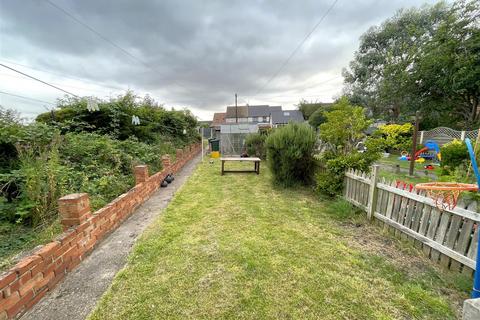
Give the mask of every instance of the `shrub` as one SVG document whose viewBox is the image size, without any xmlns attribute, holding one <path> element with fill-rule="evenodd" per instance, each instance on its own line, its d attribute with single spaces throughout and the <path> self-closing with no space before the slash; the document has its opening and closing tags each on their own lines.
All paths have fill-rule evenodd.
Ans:
<svg viewBox="0 0 480 320">
<path fill-rule="evenodd" d="M 354 152 L 344 155 L 338 155 L 332 152 L 325 152 L 319 160 L 323 164 L 324 170 L 316 174 L 316 190 L 320 193 L 330 196 L 334 196 L 342 192 L 345 171 L 348 169 L 354 169 L 366 172 L 370 172 L 370 167 L 375 161 L 379 159 L 379 153 L 375 152 L 366 152 L 364 153 Z"/>
<path fill-rule="evenodd" d="M 413 125 L 410 123 L 406 123 L 404 124 L 392 124 L 381 126 L 377 132 L 375 132 L 375 136 L 383 140 L 385 150 L 389 152 L 396 151 L 400 152 L 406 150 L 411 150 L 412 140 Z"/>
<path fill-rule="evenodd" d="M 468 161 L 469 157 L 468 150 L 466 144 L 462 141 L 456 139 L 446 144 L 441 147 L 441 162 L 442 166 L 445 170 L 443 171 L 451 171 Z"/>
<path fill-rule="evenodd" d="M 250 156 L 255 156 L 265 160 L 266 156 L 266 152 L 265 143 L 267 136 L 266 134 L 258 133 L 253 133 L 246 136 L 245 143 L 247 154 Z"/>
<path fill-rule="evenodd" d="M 272 173 L 274 183 L 287 187 L 298 183 L 305 184 L 311 183 L 314 172 L 315 162 L 313 155 L 316 143 L 316 136 L 314 130 L 307 124 L 289 123 L 291 124 L 278 128 L 271 133 L 266 140 L 268 165 Z"/>
</svg>

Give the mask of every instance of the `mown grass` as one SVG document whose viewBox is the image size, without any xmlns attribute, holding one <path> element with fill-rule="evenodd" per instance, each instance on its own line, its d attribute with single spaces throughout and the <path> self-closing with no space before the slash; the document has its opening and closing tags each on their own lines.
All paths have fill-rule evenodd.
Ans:
<svg viewBox="0 0 480 320">
<path fill-rule="evenodd" d="M 348 205 L 341 201 L 321 200 L 307 188 L 281 189 L 272 187 L 269 174 L 263 166 L 261 175 L 247 174 L 228 174 L 221 176 L 218 162 L 211 164 L 204 162 L 193 174 L 164 212 L 143 234 L 130 255 L 128 264 L 116 277 L 111 287 L 100 301 L 89 319 L 408 319 L 456 319 L 456 305 L 442 292 L 454 276 L 448 273 L 443 274 L 428 266 L 413 273 L 391 259 L 351 244 L 363 235 L 352 235 L 351 228 L 345 226 L 345 222 L 363 218 Z M 460 296 L 467 297 L 460 284 L 454 291 Z"/>
</svg>

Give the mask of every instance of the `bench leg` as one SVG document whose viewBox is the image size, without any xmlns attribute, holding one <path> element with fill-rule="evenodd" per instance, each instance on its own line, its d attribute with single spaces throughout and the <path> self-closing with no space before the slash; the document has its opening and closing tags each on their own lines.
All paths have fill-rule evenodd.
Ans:
<svg viewBox="0 0 480 320">
<path fill-rule="evenodd" d="M 221 164 L 222 162 L 221 167 L 221 174 L 223 177 L 224 173 L 224 162 L 222 159 Z"/>
<path fill-rule="evenodd" d="M 260 172 L 260 162 L 256 162 L 256 172 L 258 176 Z"/>
</svg>

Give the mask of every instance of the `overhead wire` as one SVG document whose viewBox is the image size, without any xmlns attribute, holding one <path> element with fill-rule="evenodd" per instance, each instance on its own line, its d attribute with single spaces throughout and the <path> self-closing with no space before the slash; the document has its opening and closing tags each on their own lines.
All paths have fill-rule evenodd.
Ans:
<svg viewBox="0 0 480 320">
<path fill-rule="evenodd" d="M 71 19 L 99 37 L 100 38 L 108 43 L 112 46 L 119 50 L 132 59 L 154 72 L 159 72 L 159 70 L 153 67 L 149 64 L 131 53 L 130 52 L 111 40 L 107 37 L 86 23 L 82 21 L 76 17 L 71 13 L 65 9 L 50 0 L 43 0 L 56 9 L 63 13 Z M 187 87 L 175 80 L 171 81 L 183 88 L 188 89 Z"/>
<path fill-rule="evenodd" d="M 88 80 L 86 80 L 82 78 L 64 74 L 56 72 L 52 72 L 41 68 L 29 66 L 24 64 L 22 64 L 5 59 L 0 59 L 0 61 L 2 61 L 11 65 L 14 65 L 23 67 L 29 69 L 34 70 L 53 75 L 58 76 L 65 78 L 77 80 L 85 83 L 89 83 L 95 85 L 99 87 L 113 89 L 120 90 L 124 90 L 123 88 L 115 86 L 107 85 L 100 83 Z"/>
<path fill-rule="evenodd" d="M 296 54 L 307 40 L 308 40 L 313 33 L 323 21 L 326 17 L 332 10 L 338 1 L 339 0 L 334 0 L 330 6 L 327 10 L 322 16 L 319 20 L 314 26 L 307 34 L 304 38 L 297 46 L 288 57 L 277 70 L 265 83 L 256 93 L 255 95 L 257 95 L 265 89 L 280 73 Z"/>
<path fill-rule="evenodd" d="M 0 94 L 11 96 L 27 100 L 31 100 L 30 101 L 43 103 L 51 105 L 55 105 L 55 103 L 50 102 L 38 99 L 32 98 L 25 96 L 11 93 L 3 91 L 0 91 Z"/>
<path fill-rule="evenodd" d="M 51 87 L 68 94 L 75 97 L 80 98 L 79 96 L 73 93 L 54 85 L 38 78 L 25 73 L 20 71 L 16 69 L 6 65 L 2 63 L 0 63 L 0 66 L 20 74 L 24 76 L 42 83 L 46 85 Z"/>
<path fill-rule="evenodd" d="M 94 91 L 100 93 L 106 94 L 107 92 L 103 90 L 91 89 L 92 88 L 81 87 L 63 84 L 59 84 L 54 82 L 49 82 L 54 85 L 59 86 L 70 88 L 87 91 Z M 11 74 L 5 73 L 0 73 L 0 76 L 12 77 L 17 78 L 24 78 L 20 75 Z"/>
</svg>

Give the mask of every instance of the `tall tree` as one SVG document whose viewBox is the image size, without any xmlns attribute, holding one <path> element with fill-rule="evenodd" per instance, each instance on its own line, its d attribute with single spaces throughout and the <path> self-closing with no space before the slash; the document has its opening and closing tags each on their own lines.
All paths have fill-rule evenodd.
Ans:
<svg viewBox="0 0 480 320">
<path fill-rule="evenodd" d="M 385 115 L 397 120 L 402 115 L 407 114 L 409 110 L 418 108 L 421 100 L 414 94 L 412 88 L 416 85 L 410 80 L 413 70 L 413 66 L 418 54 L 427 41 L 432 38 L 438 25 L 446 16 L 449 8 L 442 2 L 434 6 L 401 10 L 378 27 L 372 27 L 360 38 L 360 46 L 348 68 L 343 73 L 345 80 L 345 92 L 352 102 L 356 103 L 368 108 L 375 116 Z"/>
<path fill-rule="evenodd" d="M 419 53 L 413 71 L 413 77 L 417 86 L 416 92 L 422 98 L 422 108 L 427 111 L 441 109 L 443 116 L 451 121 L 458 118 L 462 127 L 478 127 L 480 119 L 480 2 L 471 0 L 455 2 L 449 11 L 448 16 L 442 21 L 433 37 L 425 44 Z"/>
</svg>

